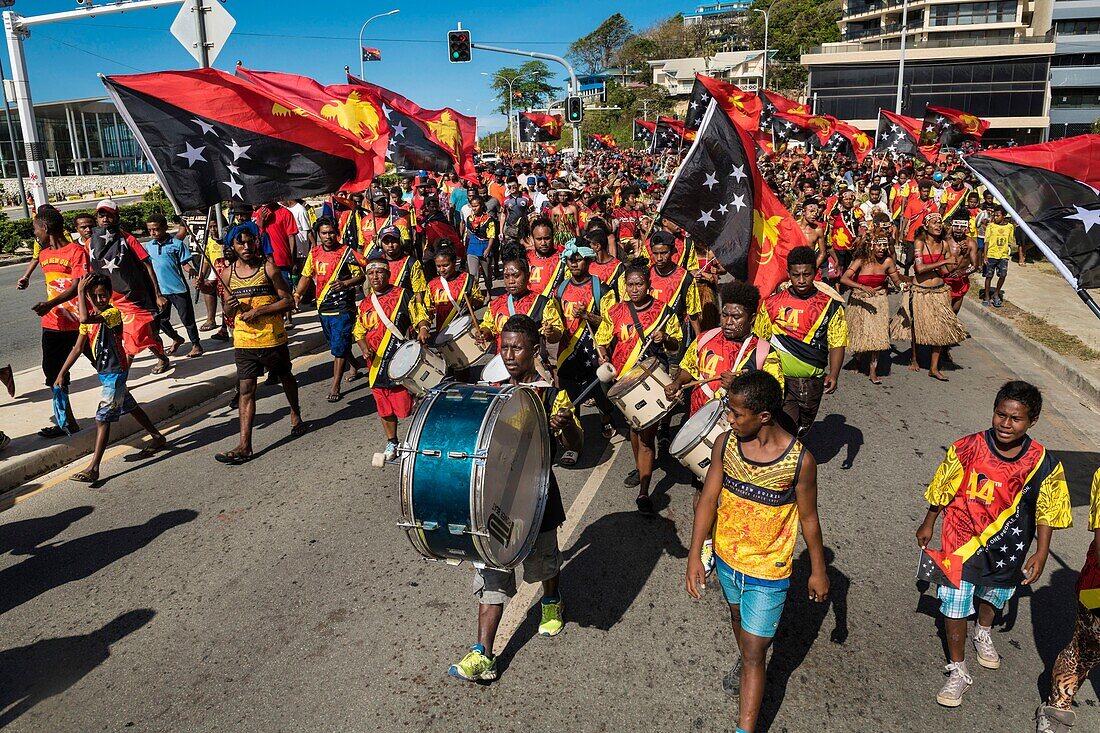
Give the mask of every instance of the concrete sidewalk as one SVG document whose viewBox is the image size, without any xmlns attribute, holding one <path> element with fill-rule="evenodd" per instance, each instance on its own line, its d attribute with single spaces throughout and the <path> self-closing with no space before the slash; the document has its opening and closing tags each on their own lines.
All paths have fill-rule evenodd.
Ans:
<svg viewBox="0 0 1100 733">
<path fill-rule="evenodd" d="M 1019 309 L 1042 319 L 1065 332 L 1077 337 L 1087 346 L 1100 351 L 1100 321 L 1060 275 L 1044 269 L 1051 267 L 1046 263 L 1031 263 L 1023 267 L 1011 260 L 1004 288 L 1005 300 Z M 1046 346 L 1027 337 L 1000 309 L 982 305 L 975 299 L 968 299 L 963 307 L 962 315 L 964 319 L 972 316 L 983 319 L 1007 338 L 1011 338 L 1065 382 L 1096 402 L 1100 403 L 1100 360 L 1090 360 L 1060 355 Z M 976 276 L 972 280 L 975 292 L 985 284 L 983 278 Z M 1094 298 L 1100 300 L 1100 292 L 1092 291 Z"/>
<path fill-rule="evenodd" d="M 72 384 L 70 398 L 81 430 L 69 437 L 46 439 L 37 436 L 38 430 L 52 423 L 52 391 L 43 384 L 42 371 L 37 368 L 24 370 L 15 374 L 17 391 L 15 399 L 0 407 L 0 428 L 13 440 L 0 456 L 0 498 L 34 478 L 92 452 L 96 431 L 94 415 L 100 399 L 100 385 L 92 365 L 85 359 L 80 359 L 71 372 Z M 132 366 L 129 386 L 135 398 L 155 424 L 224 393 L 227 402 L 236 382 L 234 351 L 230 342 L 204 340 L 205 355 L 195 359 L 182 358 L 187 346 L 172 361 L 174 368 L 158 376 L 150 373 L 156 362 L 149 352 L 139 355 Z M 289 343 L 291 356 L 295 357 L 315 350 L 324 344 L 324 336 L 313 312 L 296 315 Z M 111 441 L 115 443 L 142 430 L 132 416 L 125 416 L 112 428 Z"/>
</svg>

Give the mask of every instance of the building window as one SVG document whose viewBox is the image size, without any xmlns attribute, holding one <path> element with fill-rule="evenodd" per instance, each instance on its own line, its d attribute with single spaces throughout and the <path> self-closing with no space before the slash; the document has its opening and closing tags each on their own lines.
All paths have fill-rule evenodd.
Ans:
<svg viewBox="0 0 1100 733">
<path fill-rule="evenodd" d="M 1076 19 L 1072 20 L 1064 20 L 1056 21 L 1055 26 L 1055 30 L 1056 34 L 1065 35 L 1089 35 L 1100 34 L 1100 19 Z"/>
<path fill-rule="evenodd" d="M 947 5 L 937 5 L 932 7 L 931 25 L 935 27 L 1010 22 L 1015 21 L 1016 17 L 1017 4 L 1016 0 L 1000 0 L 993 2 L 983 2 Z"/>
<path fill-rule="evenodd" d="M 1051 58 L 1051 67 L 1077 67 L 1100 66 L 1100 53 L 1075 53 L 1077 54 L 1057 55 Z"/>
<path fill-rule="evenodd" d="M 1051 108 L 1089 108 L 1100 107 L 1100 88 L 1060 88 L 1051 91 Z"/>
</svg>

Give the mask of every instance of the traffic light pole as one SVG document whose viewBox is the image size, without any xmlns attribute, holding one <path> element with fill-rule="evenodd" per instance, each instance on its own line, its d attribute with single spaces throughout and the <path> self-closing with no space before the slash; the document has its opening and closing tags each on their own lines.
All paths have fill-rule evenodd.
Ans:
<svg viewBox="0 0 1100 733">
<path fill-rule="evenodd" d="M 554 61 L 562 65 L 567 71 L 570 77 L 570 96 L 579 95 L 579 85 L 573 68 L 565 59 L 559 56 L 544 53 L 502 48 L 498 47 L 475 43 L 471 43 L 471 48 L 488 51 L 522 56 L 544 60 Z M 580 141 L 579 124 L 573 124 L 573 147 L 574 153 L 580 155 Z"/>
</svg>

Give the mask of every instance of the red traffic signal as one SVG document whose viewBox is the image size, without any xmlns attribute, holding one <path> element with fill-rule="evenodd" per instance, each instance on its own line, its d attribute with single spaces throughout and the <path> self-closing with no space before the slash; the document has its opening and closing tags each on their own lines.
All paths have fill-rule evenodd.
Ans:
<svg viewBox="0 0 1100 733">
<path fill-rule="evenodd" d="M 448 32 L 449 61 L 452 63 L 462 63 L 471 61 L 472 43 L 470 32 L 465 30 L 453 30 Z"/>
</svg>

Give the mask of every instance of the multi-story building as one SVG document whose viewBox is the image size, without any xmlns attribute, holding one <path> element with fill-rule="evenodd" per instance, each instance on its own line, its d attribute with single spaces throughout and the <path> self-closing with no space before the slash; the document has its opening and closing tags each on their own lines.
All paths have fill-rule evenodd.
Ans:
<svg viewBox="0 0 1100 733">
<path fill-rule="evenodd" d="M 764 53 L 758 50 L 752 51 L 720 52 L 711 57 L 696 57 L 647 61 L 652 70 L 652 84 L 665 88 L 670 96 L 690 95 L 696 73 L 705 74 L 736 85 L 744 90 L 753 91 L 760 86 L 764 69 Z"/>
<path fill-rule="evenodd" d="M 1022 143 L 1044 140 L 1050 123 L 1049 100 L 1050 59 L 1056 51 L 1050 24 L 1055 0 L 993 0 L 978 2 L 934 0 L 846 0 L 840 21 L 841 41 L 812 49 L 800 59 L 809 69 L 809 96 L 819 113 L 829 113 L 871 132 L 877 125 L 878 108 L 895 109 L 902 27 L 903 8 L 907 11 L 902 113 L 920 118 L 928 104 L 958 108 L 991 121 L 985 140 L 992 142 L 1012 140 Z"/>
<path fill-rule="evenodd" d="M 694 11 L 682 13 L 685 27 L 698 26 L 704 29 L 707 42 L 717 47 L 733 50 L 730 45 L 737 44 L 743 36 L 743 26 L 751 3 L 747 0 L 738 0 L 734 2 L 715 2 L 698 5 Z"/>
<path fill-rule="evenodd" d="M 1100 118 L 1100 0 L 1054 0 L 1053 26 L 1055 53 L 1051 60 L 1050 138 L 1055 139 L 1090 132 L 1095 121 Z"/>
</svg>

